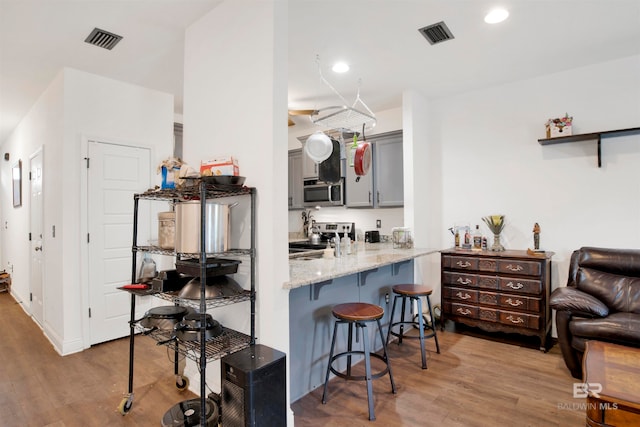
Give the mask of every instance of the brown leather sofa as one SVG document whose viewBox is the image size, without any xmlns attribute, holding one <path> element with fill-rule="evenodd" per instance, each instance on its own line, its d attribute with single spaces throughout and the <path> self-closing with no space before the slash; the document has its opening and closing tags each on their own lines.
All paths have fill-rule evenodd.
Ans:
<svg viewBox="0 0 640 427">
<path fill-rule="evenodd" d="M 582 379 L 582 358 L 586 341 L 595 340 L 615 343 L 640 348 L 640 250 L 630 249 L 613 249 L 589 247 L 583 247 L 573 253 L 571 259 L 567 286 L 556 289 L 550 296 L 550 307 L 556 310 L 556 324 L 559 343 L 564 360 L 573 377 Z"/>
</svg>

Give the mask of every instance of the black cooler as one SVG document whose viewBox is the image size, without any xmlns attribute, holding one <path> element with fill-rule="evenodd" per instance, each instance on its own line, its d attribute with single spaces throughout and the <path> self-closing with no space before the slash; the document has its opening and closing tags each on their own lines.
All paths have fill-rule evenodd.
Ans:
<svg viewBox="0 0 640 427">
<path fill-rule="evenodd" d="M 221 407 L 222 424 L 226 427 L 275 427 L 286 426 L 287 417 L 286 410 L 286 354 L 266 346 L 258 344 L 221 358 L 221 382 L 222 386 Z"/>
</svg>

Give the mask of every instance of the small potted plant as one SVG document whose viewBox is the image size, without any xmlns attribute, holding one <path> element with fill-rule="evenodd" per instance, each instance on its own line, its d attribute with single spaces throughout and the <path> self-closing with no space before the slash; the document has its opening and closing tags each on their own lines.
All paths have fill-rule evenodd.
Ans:
<svg viewBox="0 0 640 427">
<path fill-rule="evenodd" d="M 505 250 L 504 246 L 500 242 L 500 234 L 503 229 L 505 224 L 504 220 L 505 216 L 503 215 L 492 215 L 481 218 L 485 223 L 489 229 L 494 235 L 494 242 L 490 249 L 492 251 L 500 252 Z"/>
</svg>

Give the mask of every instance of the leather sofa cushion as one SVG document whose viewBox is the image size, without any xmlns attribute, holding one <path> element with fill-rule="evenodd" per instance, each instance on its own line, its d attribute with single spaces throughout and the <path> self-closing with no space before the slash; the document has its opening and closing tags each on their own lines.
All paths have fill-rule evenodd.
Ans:
<svg viewBox="0 0 640 427">
<path fill-rule="evenodd" d="M 628 312 L 640 314 L 640 277 L 624 276 L 605 272 L 588 268 L 580 267 L 577 272 L 576 283 L 578 289 L 595 297 L 608 306 L 611 312 Z"/>
<path fill-rule="evenodd" d="M 587 340 L 596 340 L 623 344 L 635 347 L 640 347 L 640 315 L 631 313 L 614 313 L 605 318 L 595 318 L 591 319 L 581 318 L 575 318 L 569 323 L 569 328 L 573 336 L 572 341 L 572 346 L 579 351 L 584 351 L 584 342 Z"/>
<path fill-rule="evenodd" d="M 590 268 L 620 275 L 640 277 L 640 250 L 636 249 L 617 249 L 590 247 L 581 247 L 576 260 L 580 267 Z M 572 262 L 574 261 L 572 256 Z"/>
<path fill-rule="evenodd" d="M 550 307 L 556 310 L 562 310 L 571 312 L 574 315 L 585 317 L 606 317 L 609 313 L 609 309 L 605 304 L 593 296 L 572 287 L 563 287 L 557 289 L 551 294 L 550 301 Z"/>
</svg>

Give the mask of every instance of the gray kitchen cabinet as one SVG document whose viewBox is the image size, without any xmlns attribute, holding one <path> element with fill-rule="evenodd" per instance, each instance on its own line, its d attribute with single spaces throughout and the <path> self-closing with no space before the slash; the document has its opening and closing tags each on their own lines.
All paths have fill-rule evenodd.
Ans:
<svg viewBox="0 0 640 427">
<path fill-rule="evenodd" d="M 303 209 L 303 153 L 302 149 L 298 149 L 294 150 L 290 150 L 288 158 L 288 210 Z"/>
<path fill-rule="evenodd" d="M 402 131 L 395 131 L 372 137 L 375 147 L 373 161 L 373 166 L 375 197 L 374 206 L 379 207 L 400 207 L 404 205 L 403 188 L 403 158 Z"/>
<path fill-rule="evenodd" d="M 302 177 L 305 179 L 317 179 L 318 175 L 318 164 L 307 155 L 304 150 L 304 143 L 301 150 L 302 166 Z"/>
<path fill-rule="evenodd" d="M 345 203 L 348 208 L 370 208 L 374 206 L 374 190 L 373 173 L 371 169 L 366 175 L 360 177 L 359 181 L 356 181 L 357 176 L 355 172 L 355 168 L 347 165 L 346 170 L 345 193 Z M 348 153 L 351 142 L 346 142 L 347 153 Z M 372 144 L 372 155 L 375 156 L 375 148 Z"/>
</svg>

